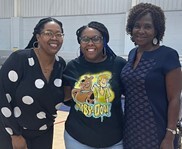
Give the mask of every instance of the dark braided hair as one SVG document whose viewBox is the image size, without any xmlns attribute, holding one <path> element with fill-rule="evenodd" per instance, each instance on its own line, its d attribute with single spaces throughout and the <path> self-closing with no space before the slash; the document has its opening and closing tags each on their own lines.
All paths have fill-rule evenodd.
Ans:
<svg viewBox="0 0 182 149">
<path fill-rule="evenodd" d="M 32 47 L 37 46 L 38 43 L 35 44 L 36 40 L 37 42 L 36 34 L 40 34 L 44 28 L 44 25 L 49 22 L 53 22 L 52 21 L 57 23 L 60 27 L 62 31 L 63 34 L 63 26 L 61 22 L 56 19 L 51 17 L 48 17 L 46 18 L 41 19 L 35 27 L 33 33 L 33 35 L 31 39 L 25 49 L 34 48 Z"/>
<path fill-rule="evenodd" d="M 126 28 L 126 32 L 132 36 L 132 31 L 134 27 L 136 21 L 147 14 L 150 13 L 153 21 L 154 27 L 156 31 L 157 34 L 156 37 L 158 40 L 158 42 L 162 41 L 164 35 L 165 29 L 165 16 L 163 10 L 159 7 L 155 5 L 148 3 L 139 3 L 139 4 L 135 6 L 131 9 L 130 10 L 128 17 Z"/>
<path fill-rule="evenodd" d="M 78 43 L 80 44 L 80 38 L 82 34 L 82 33 L 87 27 L 95 29 L 99 31 L 103 37 L 104 49 L 105 47 L 106 53 L 107 55 L 111 55 L 115 57 L 116 55 L 108 45 L 107 43 L 109 42 L 109 33 L 107 28 L 102 23 L 94 21 L 91 22 L 87 24 L 89 25 L 86 25 L 79 28 L 76 32 L 77 38 Z M 80 50 L 80 55 L 83 56 L 83 54 Z"/>
</svg>

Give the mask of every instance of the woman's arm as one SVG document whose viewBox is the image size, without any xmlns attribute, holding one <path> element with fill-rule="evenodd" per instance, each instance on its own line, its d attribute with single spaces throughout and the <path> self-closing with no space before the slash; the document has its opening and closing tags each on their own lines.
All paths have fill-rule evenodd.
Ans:
<svg viewBox="0 0 182 149">
<path fill-rule="evenodd" d="M 64 102 L 63 103 L 68 106 L 72 106 L 71 105 L 73 101 L 72 102 L 71 90 L 71 86 L 64 86 Z"/>
<path fill-rule="evenodd" d="M 168 101 L 168 115 L 167 128 L 171 129 L 172 130 L 176 130 L 176 127 L 179 115 L 180 103 L 180 97 L 182 86 L 182 76 L 181 69 L 179 68 L 173 70 L 168 73 L 167 72 L 166 79 L 166 86 Z M 172 131 L 166 130 L 166 134 L 164 139 L 161 145 L 161 149 L 172 149 L 174 137 L 176 136 L 171 132 Z"/>
</svg>

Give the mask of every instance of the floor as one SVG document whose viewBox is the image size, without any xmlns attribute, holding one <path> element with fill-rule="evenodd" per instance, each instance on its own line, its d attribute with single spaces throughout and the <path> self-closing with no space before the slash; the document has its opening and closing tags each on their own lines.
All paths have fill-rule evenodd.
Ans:
<svg viewBox="0 0 182 149">
<path fill-rule="evenodd" d="M 65 149 L 64 142 L 63 134 L 64 132 L 64 127 L 65 121 L 67 117 L 69 112 L 67 111 L 58 111 L 58 117 L 56 119 L 54 126 L 55 127 L 54 130 L 54 136 L 53 145 L 53 149 Z"/>
</svg>

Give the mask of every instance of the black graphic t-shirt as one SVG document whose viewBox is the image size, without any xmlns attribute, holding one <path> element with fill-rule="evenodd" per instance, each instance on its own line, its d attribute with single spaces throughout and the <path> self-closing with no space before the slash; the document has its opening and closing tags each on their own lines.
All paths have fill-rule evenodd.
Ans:
<svg viewBox="0 0 182 149">
<path fill-rule="evenodd" d="M 94 147 L 108 147 L 113 145 L 119 142 L 122 138 L 123 115 L 121 107 L 121 95 L 122 91 L 120 77 L 120 73 L 126 62 L 123 58 L 119 57 L 108 57 L 105 61 L 98 63 L 92 63 L 85 61 L 84 57 L 79 57 L 69 62 L 67 66 L 64 74 L 66 82 L 65 85 L 72 87 L 72 95 L 74 103 L 71 107 L 69 115 L 65 125 L 66 131 L 74 138 L 80 142 L 87 145 Z"/>
</svg>

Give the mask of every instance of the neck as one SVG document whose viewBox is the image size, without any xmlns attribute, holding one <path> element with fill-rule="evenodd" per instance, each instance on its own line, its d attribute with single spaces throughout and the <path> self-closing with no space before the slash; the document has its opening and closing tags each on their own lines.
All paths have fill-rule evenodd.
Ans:
<svg viewBox="0 0 182 149">
<path fill-rule="evenodd" d="M 54 62 L 55 60 L 55 56 L 50 56 L 46 54 L 40 49 L 34 49 L 35 52 L 37 56 L 39 63 L 40 66 L 42 71 L 45 76 L 48 81 L 49 79 L 49 77 L 53 69 Z"/>
<path fill-rule="evenodd" d="M 159 49 L 159 44 L 155 45 L 147 46 L 138 46 L 138 52 L 144 53 L 142 52 L 146 51 L 153 51 L 157 49 L 158 47 Z"/>
<path fill-rule="evenodd" d="M 105 59 L 106 61 L 107 55 L 106 55 L 104 56 L 100 59 L 94 60 L 95 59 L 91 60 L 93 59 L 87 59 L 85 56 L 85 60 L 92 63 L 96 63 L 103 62 Z"/>
<path fill-rule="evenodd" d="M 53 64 L 55 60 L 55 56 L 52 56 L 51 54 L 51 56 L 47 54 L 42 50 L 39 48 L 33 50 L 35 51 L 35 52 L 39 61 L 39 63 L 46 67 Z"/>
</svg>

